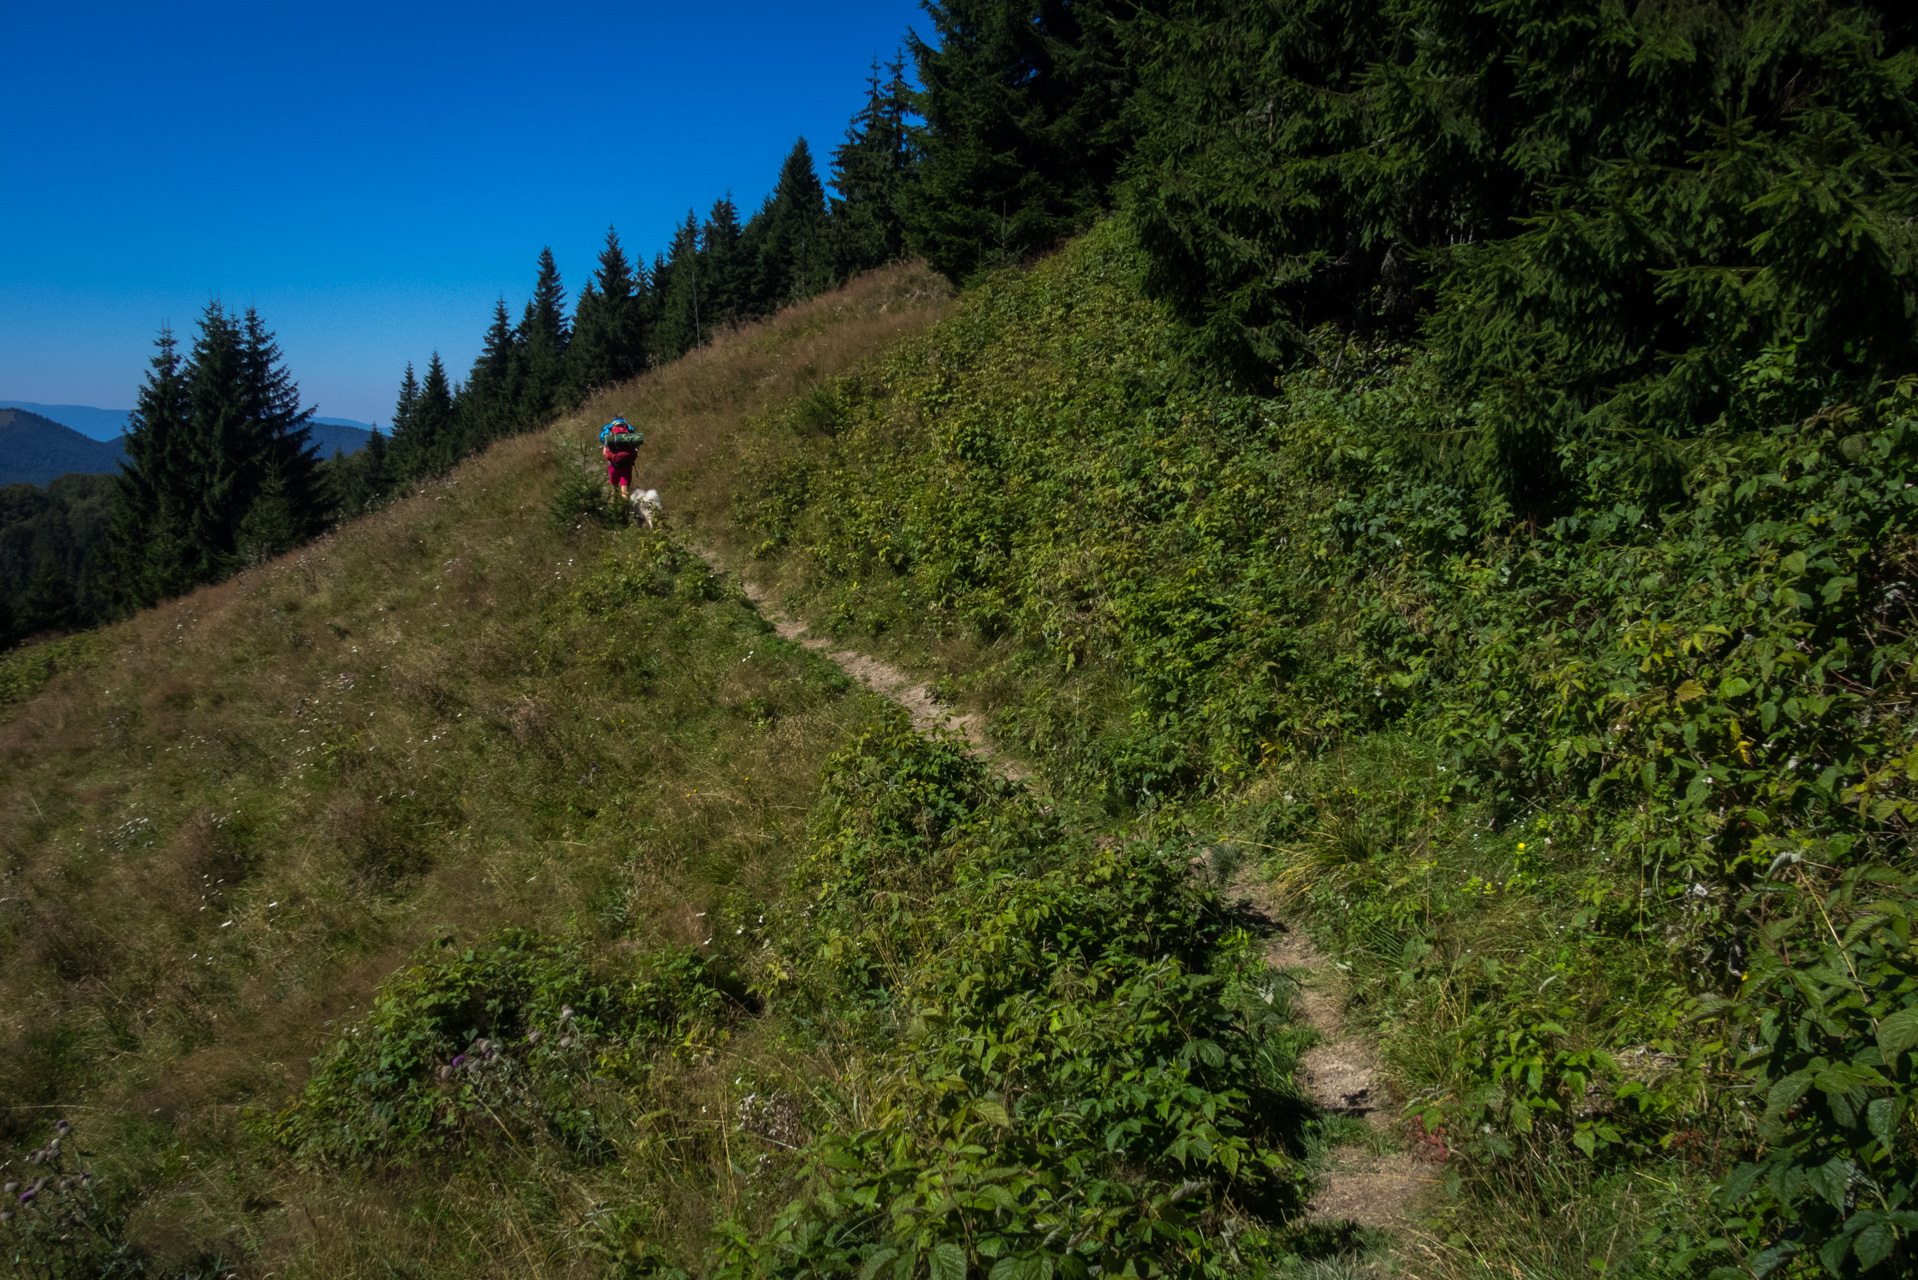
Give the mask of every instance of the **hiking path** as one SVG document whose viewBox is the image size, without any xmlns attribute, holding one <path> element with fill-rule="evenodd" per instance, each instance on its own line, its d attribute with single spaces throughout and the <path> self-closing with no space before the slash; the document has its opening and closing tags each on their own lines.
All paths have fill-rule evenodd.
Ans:
<svg viewBox="0 0 1918 1280">
<path fill-rule="evenodd" d="M 1434 1162 L 1390 1148 L 1391 1105 L 1379 1079 L 1376 1049 L 1366 1037 L 1345 1029 L 1338 971 L 1301 930 L 1286 927 L 1270 887 L 1255 873 L 1243 873 L 1228 887 L 1270 930 L 1264 959 L 1269 968 L 1285 973 L 1300 984 L 1299 1012 L 1321 1037 L 1303 1056 L 1298 1079 L 1311 1100 L 1328 1113 L 1362 1119 L 1381 1141 L 1337 1148 L 1307 1211 L 1310 1219 L 1390 1230 L 1410 1228 L 1418 1197 L 1443 1180 Z M 1005 754 L 986 734 L 983 716 L 942 708 L 927 685 L 891 663 L 853 649 L 838 647 L 780 609 L 768 590 L 735 571 L 707 546 L 698 550 L 715 572 L 737 577 L 747 598 L 782 638 L 821 653 L 871 690 L 903 706 L 919 732 L 948 731 L 962 735 L 985 762 L 1007 779 L 1028 780 L 1032 772 Z"/>
</svg>

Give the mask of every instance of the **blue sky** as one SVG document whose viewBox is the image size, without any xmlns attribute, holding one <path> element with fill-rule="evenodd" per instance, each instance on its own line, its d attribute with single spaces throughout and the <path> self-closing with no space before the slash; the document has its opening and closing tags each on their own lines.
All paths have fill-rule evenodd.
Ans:
<svg viewBox="0 0 1918 1280">
<path fill-rule="evenodd" d="M 0 47 L 8 51 L 0 208 L 0 399 L 130 407 L 161 322 L 187 332 L 209 297 L 261 308 L 308 400 L 324 415 L 384 422 L 404 364 L 440 350 L 457 377 L 470 365 L 498 295 L 519 314 L 542 245 L 554 248 L 571 299 L 590 271 L 610 223 L 631 252 L 652 258 L 690 205 L 703 211 L 729 187 L 745 213 L 765 197 L 794 138 L 806 136 L 822 168 L 863 96 L 870 59 L 890 56 L 910 27 L 928 25 L 914 0 L 860 0 L 820 5 L 660 4 L 0 4 Z"/>
</svg>

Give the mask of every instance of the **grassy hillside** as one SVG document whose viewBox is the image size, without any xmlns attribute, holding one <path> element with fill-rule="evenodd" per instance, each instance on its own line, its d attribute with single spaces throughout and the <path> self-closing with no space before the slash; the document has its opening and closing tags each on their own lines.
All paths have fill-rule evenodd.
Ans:
<svg viewBox="0 0 1918 1280">
<path fill-rule="evenodd" d="M 1122 224 L 1107 224 L 1038 266 L 993 277 L 956 300 L 912 267 L 877 274 L 597 399 L 546 437 L 519 437 L 307 551 L 60 649 L 6 660 L 4 973 L 8 1177 L 90 1161 L 102 1181 L 52 1181 L 5 1226 L 10 1249 L 77 1274 L 988 1275 L 1408 1273 L 1511 1276 L 1895 1273 L 1908 1259 L 1918 978 L 1909 949 L 1911 384 L 1840 404 L 1781 347 L 1745 368 L 1726 415 L 1650 493 L 1643 460 L 1590 450 L 1566 515 L 1510 525 L 1482 510 L 1454 450 L 1474 410 L 1416 350 L 1336 344 L 1267 395 L 1244 395 L 1191 364 Z M 1384 1258 L 1300 1217 L 1321 1153 L 1356 1122 L 1313 1113 L 1292 1082 L 1308 1036 L 1217 883 L 1257 874 L 1339 960 L 1349 1015 L 1375 1029 L 1411 1138 L 1449 1157 L 1430 1218 Z M 1041 770 L 1036 789 L 1004 783 L 774 634 L 693 548 L 732 558 L 815 626 L 921 673 Z M 593 499 L 593 426 L 617 411 L 648 432 L 641 475 L 666 493 L 668 528 L 644 532 Z M 54 1116 L 78 1126 L 49 1157 Z"/>
<path fill-rule="evenodd" d="M 1328 1133 L 1292 1091 L 1291 1066 L 1304 1040 L 1242 922 L 1191 870 L 1195 848 L 1183 829 L 1127 822 L 993 778 L 956 743 L 926 741 L 822 659 L 780 640 L 687 542 L 727 534 L 742 442 L 799 396 L 924 329 L 951 305 L 921 269 L 879 273 L 604 398 L 548 435 L 513 438 L 390 508 L 292 556 L 59 649 L 8 658 L 4 843 L 5 1170 L 20 1196 L 0 1235 L 24 1275 L 831 1274 L 1221 1267 L 1336 1252 L 1342 1234 L 1291 1226 Z M 619 408 L 648 430 L 645 480 L 667 489 L 671 528 L 646 532 L 596 503 L 576 462 L 597 419 Z"/>
<path fill-rule="evenodd" d="M 1351 973 L 1354 1006 L 1374 1021 L 1414 1126 L 1456 1153 L 1461 1192 L 1421 1267 L 1548 1276 L 1829 1266 L 1841 1275 L 1901 1266 L 1917 1155 L 1908 1032 L 1918 1032 L 1918 978 L 1909 953 L 1910 564 L 1914 383 L 1846 404 L 1779 347 L 1745 368 L 1725 416 L 1648 492 L 1642 445 L 1588 448 L 1575 503 L 1561 519 L 1506 525 L 1487 517 L 1456 451 L 1476 411 L 1417 350 L 1331 345 L 1267 396 L 1236 395 L 1181 358 L 1172 321 L 1140 297 L 1138 252 L 1115 223 L 1032 270 L 971 291 L 954 317 L 881 363 L 823 385 L 759 424 L 735 493 L 733 542 L 817 624 L 918 668 L 1046 768 L 1058 789 L 1192 831 L 1260 864 Z"/>
<path fill-rule="evenodd" d="M 618 1177 L 500 1195 L 465 1183 L 307 1174 L 260 1126 L 298 1093 L 330 1031 L 364 1016 L 381 981 L 423 956 L 487 953 L 507 926 L 545 931 L 596 973 L 624 974 L 655 953 L 702 957 L 720 904 L 777 896 L 825 758 L 886 714 L 829 667 L 778 641 L 678 542 L 551 520 L 564 452 L 542 435 L 520 437 L 304 551 L 96 634 L 61 663 L 28 649 L 5 660 L 8 698 L 18 698 L 0 729 L 0 949 L 6 1044 L 0 1055 L 0 1119 L 15 1181 L 56 1116 L 73 1116 L 107 1188 L 102 1215 L 159 1272 L 221 1260 L 249 1271 L 343 1275 L 397 1256 L 462 1275 L 492 1259 L 543 1274 Z M 775 401 L 816 365 L 823 372 L 937 316 L 945 295 L 916 274 L 897 273 L 716 347 L 703 367 L 681 366 L 649 381 L 646 393 L 682 412 L 685 431 L 654 436 L 666 470 L 703 448 L 701 418 Z M 715 1211 L 694 1195 L 682 1227 L 694 1237 Z"/>
</svg>

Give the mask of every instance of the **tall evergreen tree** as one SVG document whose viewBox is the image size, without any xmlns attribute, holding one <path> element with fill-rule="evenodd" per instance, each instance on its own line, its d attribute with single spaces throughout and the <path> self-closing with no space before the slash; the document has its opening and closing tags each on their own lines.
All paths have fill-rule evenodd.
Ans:
<svg viewBox="0 0 1918 1280">
<path fill-rule="evenodd" d="M 783 163 L 774 191 L 749 223 L 742 238 L 742 249 L 751 256 L 753 273 L 750 303 L 757 314 L 769 314 L 793 301 L 813 295 L 830 284 L 832 263 L 827 241 L 825 196 L 806 141 L 801 137 Z"/>
<path fill-rule="evenodd" d="M 666 253 L 656 253 L 651 268 L 647 271 L 645 283 L 642 291 L 649 338 L 647 357 L 649 367 L 671 358 L 663 351 L 660 327 L 665 315 L 665 301 L 671 287 L 671 269 Z"/>
<path fill-rule="evenodd" d="M 845 141 L 832 152 L 833 186 L 837 194 L 829 206 L 834 277 L 841 279 L 900 258 L 906 251 L 905 221 L 906 191 L 918 155 L 908 124 L 912 95 L 904 74 L 903 56 L 883 66 L 875 59 L 869 79 L 867 100 L 849 125 Z"/>
<path fill-rule="evenodd" d="M 1826 0 L 1761 0 L 1731 5 L 1469 4 L 1416 0 L 1382 9 L 1353 0 L 1303 0 L 1283 6 L 1185 0 L 1169 18 L 1145 20 L 1137 118 L 1147 125 L 1132 162 L 1128 211 L 1147 256 L 1146 285 L 1195 327 L 1207 352 L 1262 386 L 1284 362 L 1311 358 L 1310 334 L 1326 323 L 1424 338 L 1470 411 L 1470 433 L 1434 463 L 1477 487 L 1488 519 L 1549 516 L 1565 502 L 1582 456 L 1626 436 L 1647 495 L 1670 496 L 1684 462 L 1663 439 L 1714 429 L 1747 362 L 1788 343 L 1803 367 L 1821 367 L 1831 401 L 1877 398 L 1873 385 L 1918 367 L 1918 256 L 1908 235 L 1915 197 L 1910 141 L 1918 132 L 1918 57 L 1909 16 Z"/>
<path fill-rule="evenodd" d="M 1125 108 L 1136 80 L 1127 58 L 1127 21 L 1135 12 L 1165 7 L 1153 0 L 927 0 L 937 42 L 908 37 L 921 85 L 918 107 L 926 122 L 920 138 L 925 155 L 904 198 L 909 245 L 954 282 L 1047 248 L 1088 221 L 1102 205 L 1131 143 L 1131 119 Z"/>
<path fill-rule="evenodd" d="M 566 308 L 566 299 L 559 271 L 550 248 L 541 249 L 534 292 L 523 313 L 518 338 L 524 354 L 524 376 L 519 407 L 521 420 L 530 425 L 548 420 L 563 402 L 566 386 L 566 352 L 570 336 Z"/>
<path fill-rule="evenodd" d="M 576 309 L 569 358 L 575 402 L 593 389 L 626 380 L 643 370 L 645 359 L 645 319 L 639 283 L 615 232 L 610 226 L 594 275 L 582 292 Z"/>
<path fill-rule="evenodd" d="M 110 518 L 112 554 L 108 562 L 109 589 L 115 603 L 122 608 L 144 607 L 187 590 L 193 584 L 186 565 L 186 515 L 196 498 L 191 468 L 190 411 L 177 339 L 169 328 L 161 328 L 145 382 L 139 391 L 124 443 L 126 457 L 116 478 L 116 493 Z"/>
<path fill-rule="evenodd" d="M 260 479 L 253 397 L 249 383 L 243 330 L 215 299 L 205 308 L 187 366 L 185 379 L 191 427 L 188 472 L 193 496 L 186 518 L 185 560 L 188 574 L 196 584 L 219 580 L 231 568 L 236 552 L 235 534 L 257 491 Z"/>
<path fill-rule="evenodd" d="M 592 388 L 604 382 L 606 335 L 609 319 L 602 297 L 593 278 L 589 277 L 581 289 L 575 305 L 566 360 L 566 383 L 565 400 L 570 404 L 580 404 Z"/>
<path fill-rule="evenodd" d="M 432 355 L 424 381 L 416 382 L 409 362 L 395 414 L 391 450 L 394 475 L 404 483 L 447 470 L 458 458 L 461 443 L 450 384 L 438 352 Z"/>
<path fill-rule="evenodd" d="M 391 424 L 391 435 L 395 440 L 411 430 L 419 400 L 419 385 L 410 360 L 405 367 Z"/>
<path fill-rule="evenodd" d="M 483 343 L 483 347 L 470 372 L 460 403 L 461 431 L 467 448 L 477 448 L 514 430 L 521 397 L 523 377 L 523 355 L 503 297 L 497 301 L 495 311 Z"/>
<path fill-rule="evenodd" d="M 331 500 L 320 478 L 320 458 L 311 440 L 310 422 L 315 410 L 301 407 L 299 388 L 284 364 L 274 334 L 266 328 L 256 309 L 250 307 L 244 315 L 242 355 L 249 415 L 253 423 L 252 468 L 256 502 L 271 489 L 273 502 L 282 507 L 288 535 L 274 553 L 321 532 L 332 515 Z"/>
<path fill-rule="evenodd" d="M 659 274 L 664 283 L 659 300 L 660 311 L 653 330 L 654 347 L 660 360 L 674 360 L 703 342 L 707 320 L 703 281 L 700 277 L 698 219 L 690 209 L 685 221 L 676 229 L 666 264 Z"/>
<path fill-rule="evenodd" d="M 736 326 L 746 315 L 751 271 L 741 247 L 743 231 L 736 206 L 729 192 L 715 202 L 702 229 L 698 266 L 702 289 L 702 313 L 706 324 L 715 330 Z"/>
</svg>

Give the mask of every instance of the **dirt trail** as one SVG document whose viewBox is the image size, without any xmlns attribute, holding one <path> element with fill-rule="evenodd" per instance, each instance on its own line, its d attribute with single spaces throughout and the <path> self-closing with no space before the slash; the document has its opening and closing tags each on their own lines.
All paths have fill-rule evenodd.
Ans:
<svg viewBox="0 0 1918 1280">
<path fill-rule="evenodd" d="M 907 709 L 914 728 L 923 734 L 942 729 L 962 735 L 971 745 L 977 755 L 1002 776 L 1016 781 L 1029 779 L 1030 771 L 1003 754 L 985 733 L 982 718 L 975 714 L 958 714 L 938 705 L 928 686 L 891 664 L 853 649 L 834 649 L 831 639 L 811 633 L 805 624 L 780 611 L 765 588 L 737 574 L 745 595 L 783 638 L 822 653 L 861 683 Z M 699 553 L 717 573 L 732 573 L 713 550 L 699 546 Z"/>
<path fill-rule="evenodd" d="M 1265 952 L 1267 966 L 1290 973 L 1301 983 L 1300 1012 L 1323 1039 L 1302 1057 L 1300 1080 L 1311 1100 L 1329 1112 L 1360 1118 L 1381 1135 L 1390 1127 L 1390 1102 L 1375 1079 L 1376 1057 L 1368 1040 L 1344 1031 L 1336 970 L 1303 932 L 1279 926 Z M 1307 1210 L 1312 1218 L 1383 1229 L 1406 1225 L 1416 1198 L 1440 1180 L 1435 1165 L 1403 1153 L 1382 1154 L 1355 1144 L 1334 1151 L 1324 1183 Z M 1024 781 L 1031 772 L 1004 755 L 986 736 L 981 716 L 954 713 L 938 705 L 925 685 L 893 665 L 853 649 L 834 649 L 829 638 L 811 634 L 805 624 L 780 611 L 765 588 L 739 576 L 745 595 L 783 638 L 823 653 L 854 678 L 904 707 L 920 732 L 944 729 L 964 735 L 980 756 L 1005 777 Z M 1279 916 L 1269 887 L 1255 876 L 1243 875 L 1231 886 L 1255 911 L 1273 920 Z M 712 550 L 701 547 L 699 552 L 718 573 L 732 572 Z"/>
<path fill-rule="evenodd" d="M 1362 1119 L 1382 1140 L 1391 1125 L 1391 1101 L 1378 1077 L 1377 1057 L 1368 1038 L 1346 1031 L 1338 971 L 1302 931 L 1280 925 L 1267 944 L 1264 957 L 1269 968 L 1289 973 L 1300 983 L 1299 1011 L 1323 1039 L 1303 1055 L 1298 1080 L 1312 1101 L 1328 1112 Z M 1383 1152 L 1357 1144 L 1336 1149 L 1322 1186 L 1309 1205 L 1308 1214 L 1317 1221 L 1354 1222 L 1364 1227 L 1389 1229 L 1408 1225 L 1419 1196 L 1443 1180 L 1435 1163 L 1403 1152 Z M 1283 919 L 1269 885 L 1253 874 L 1241 874 L 1230 886 L 1255 912 L 1269 920 Z"/>
</svg>

